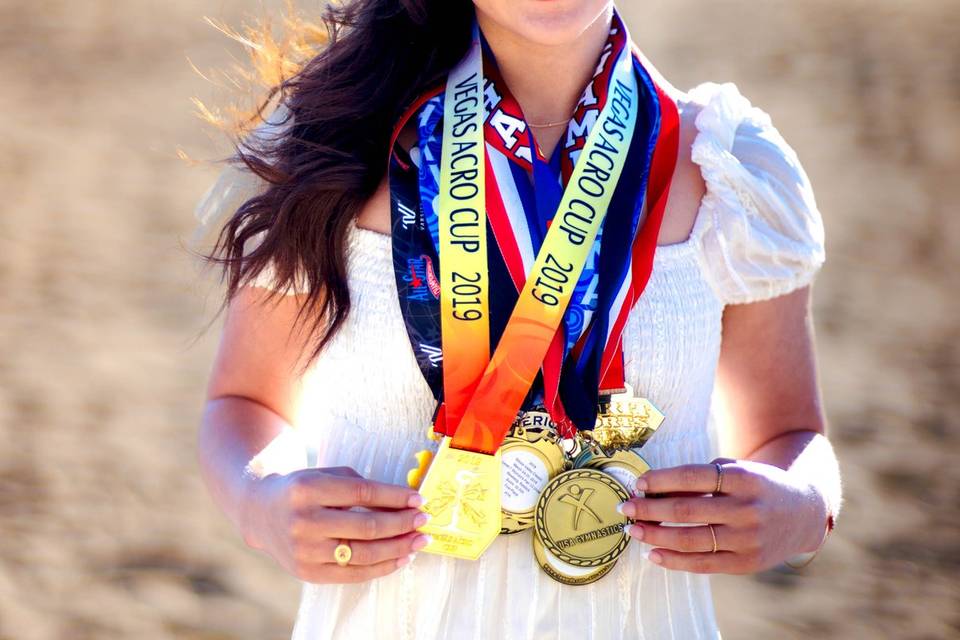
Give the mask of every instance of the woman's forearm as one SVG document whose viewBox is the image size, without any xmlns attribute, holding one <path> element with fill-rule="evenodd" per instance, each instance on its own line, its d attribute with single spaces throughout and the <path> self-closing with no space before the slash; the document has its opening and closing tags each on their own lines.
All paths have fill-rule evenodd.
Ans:
<svg viewBox="0 0 960 640">
<path fill-rule="evenodd" d="M 256 457 L 286 429 L 290 428 L 289 423 L 280 416 L 263 405 L 244 397 L 232 396 L 209 400 L 206 406 L 199 433 L 198 454 L 203 477 L 216 504 L 242 532 L 244 508 L 252 484 L 263 472 L 254 462 Z"/>
</svg>

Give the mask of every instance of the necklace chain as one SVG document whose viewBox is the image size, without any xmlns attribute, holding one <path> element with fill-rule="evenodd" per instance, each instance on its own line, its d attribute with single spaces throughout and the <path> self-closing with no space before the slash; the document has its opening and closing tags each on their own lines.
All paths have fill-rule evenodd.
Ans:
<svg viewBox="0 0 960 640">
<path fill-rule="evenodd" d="M 534 123 L 527 120 L 527 124 L 532 128 L 549 128 L 567 124 L 576 112 L 575 109 L 567 119 L 560 121 L 551 122 L 543 123 Z"/>
<path fill-rule="evenodd" d="M 530 122 L 526 123 L 532 128 L 549 128 L 567 124 L 569 121 L 569 119 L 566 120 L 539 124 Z"/>
</svg>

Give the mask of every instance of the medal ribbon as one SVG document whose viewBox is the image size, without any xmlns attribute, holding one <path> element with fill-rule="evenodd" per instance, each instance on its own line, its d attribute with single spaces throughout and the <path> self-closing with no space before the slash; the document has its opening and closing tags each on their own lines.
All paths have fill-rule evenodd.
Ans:
<svg viewBox="0 0 960 640">
<path fill-rule="evenodd" d="M 491 454 L 500 446 L 533 382 L 558 329 L 605 216 L 626 159 L 638 113 L 639 94 L 629 55 L 623 55 L 616 64 L 611 85 L 614 93 L 603 107 L 582 151 L 583 161 L 577 163 L 533 266 L 496 349 L 474 391 L 453 434 L 452 447 Z M 444 254 L 441 272 L 451 261 L 454 271 L 459 268 L 457 255 L 449 262 Z M 592 172 L 598 165 L 607 168 L 603 173 Z M 444 233 L 441 227 L 441 246 L 445 246 Z M 482 74 L 478 65 L 473 72 Z M 445 138 L 444 146 L 453 142 Z"/>
<path fill-rule="evenodd" d="M 438 421 L 441 431 L 449 435 L 455 431 L 469 400 L 489 361 L 489 284 L 487 254 L 487 222 L 484 183 L 485 177 L 483 79 L 479 33 L 475 25 L 472 47 L 463 63 L 454 68 L 449 75 L 445 94 L 439 200 L 439 222 L 441 333 L 444 368 L 443 377 L 445 411 Z"/>
</svg>

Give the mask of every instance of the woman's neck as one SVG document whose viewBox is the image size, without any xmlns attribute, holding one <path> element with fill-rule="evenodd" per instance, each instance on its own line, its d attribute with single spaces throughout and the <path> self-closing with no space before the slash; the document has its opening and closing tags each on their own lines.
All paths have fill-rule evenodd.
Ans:
<svg viewBox="0 0 960 640">
<path fill-rule="evenodd" d="M 540 124 L 561 122 L 567 124 L 585 88 L 592 78 L 603 47 L 608 37 L 613 11 L 605 11 L 572 43 L 557 46 L 543 45 L 523 39 L 478 12 L 478 21 L 485 38 L 496 58 L 500 73 L 521 108 L 528 123 Z M 533 127 L 532 132 L 544 155 L 549 157 L 565 130 L 564 126 L 549 127 Z"/>
</svg>

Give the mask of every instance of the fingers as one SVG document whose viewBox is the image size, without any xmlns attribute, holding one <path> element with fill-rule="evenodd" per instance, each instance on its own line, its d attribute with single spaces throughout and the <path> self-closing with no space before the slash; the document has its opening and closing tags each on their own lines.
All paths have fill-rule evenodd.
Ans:
<svg viewBox="0 0 960 640">
<path fill-rule="evenodd" d="M 395 511 L 350 511 L 334 509 L 321 509 L 306 518 L 305 528 L 311 530 L 316 537 L 321 537 L 352 540 L 372 540 L 396 537 L 413 531 L 425 525 L 429 519 L 428 515 L 416 509 L 407 509 Z M 310 531 L 303 532 L 309 536 Z"/>
<path fill-rule="evenodd" d="M 716 553 L 687 553 L 664 549 L 655 549 L 649 553 L 649 560 L 667 569 L 683 571 L 694 573 L 729 573 L 736 574 L 749 572 L 744 566 L 738 554 L 728 551 L 720 551 Z"/>
<path fill-rule="evenodd" d="M 638 521 L 629 527 L 628 534 L 654 547 L 647 555 L 650 561 L 667 569 L 699 573 L 719 573 L 742 574 L 755 572 L 772 565 L 778 559 L 769 550 L 778 546 L 770 538 L 779 534 L 764 526 L 779 513 L 771 506 L 769 481 L 765 472 L 748 461 L 742 462 L 726 459 L 718 459 L 707 465 L 688 465 L 648 471 L 638 480 L 637 488 L 645 497 L 631 499 L 619 507 L 624 515 Z M 670 523 L 701 526 L 664 526 L 658 523 Z M 716 492 L 718 480 L 722 477 L 721 492 Z M 722 465 L 722 476 L 718 471 L 717 464 Z"/>
<path fill-rule="evenodd" d="M 628 532 L 630 536 L 653 546 L 687 553 L 706 552 L 713 552 L 713 537 L 708 526 L 679 527 L 663 526 L 652 524 L 638 524 L 630 524 Z M 736 529 L 723 525 L 713 525 L 714 533 L 716 537 L 718 550 L 724 550 L 731 551 L 739 549 L 738 539 L 740 535 Z"/>
<path fill-rule="evenodd" d="M 345 477 L 362 478 L 361 474 L 352 468 L 343 466 L 345 467 L 328 467 L 322 469 L 327 474 Z"/>
<path fill-rule="evenodd" d="M 351 550 L 350 566 L 367 566 L 407 557 L 425 547 L 430 541 L 429 536 L 415 532 L 392 538 L 371 541 L 347 540 Z M 342 542 L 338 539 L 327 539 L 321 542 L 303 545 L 297 549 L 296 557 L 299 564 L 309 566 L 326 563 L 335 563 L 334 552 L 337 546 Z"/>
<path fill-rule="evenodd" d="M 745 504 L 739 499 L 725 496 L 715 497 L 704 497 L 635 498 L 621 504 L 618 510 L 629 518 L 642 521 L 701 524 L 706 523 L 730 523 L 742 519 L 747 509 Z"/>
<path fill-rule="evenodd" d="M 409 563 L 409 555 L 398 559 L 389 560 L 371 565 L 350 565 L 342 567 L 336 564 L 324 563 L 309 564 L 301 567 L 295 572 L 297 577 L 306 582 L 324 584 L 360 583 L 386 576 Z"/>
<path fill-rule="evenodd" d="M 414 532 L 406 535 L 390 539 L 369 542 L 361 541 L 349 541 L 353 553 L 349 564 L 362 566 L 379 564 L 388 560 L 395 560 L 407 557 L 425 547 L 430 541 L 430 536 Z M 328 557 L 332 558 L 333 546 L 331 546 Z"/>
<path fill-rule="evenodd" d="M 670 468 L 649 470 L 638 479 L 637 489 L 646 493 L 652 493 L 656 494 L 677 492 L 712 493 L 716 490 L 719 473 L 716 464 L 689 464 Z M 736 493 L 740 487 L 741 469 L 732 464 L 723 466 L 722 493 Z"/>
<path fill-rule="evenodd" d="M 422 505 L 422 497 L 416 492 L 406 487 L 343 475 L 335 475 L 319 469 L 299 472 L 291 490 L 291 500 L 296 507 L 303 507 L 317 505 L 332 507 L 350 507 L 357 506 L 394 509 L 415 508 Z"/>
</svg>

